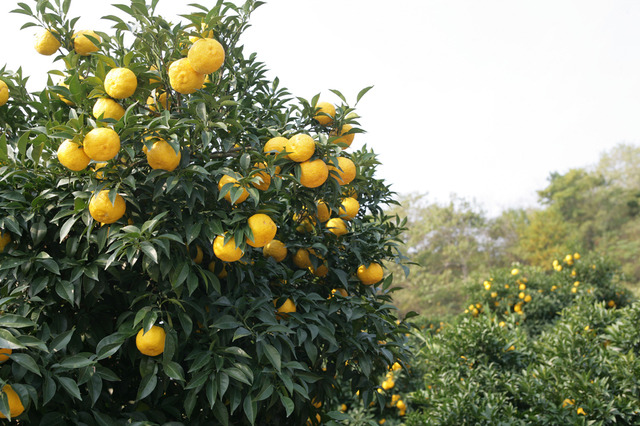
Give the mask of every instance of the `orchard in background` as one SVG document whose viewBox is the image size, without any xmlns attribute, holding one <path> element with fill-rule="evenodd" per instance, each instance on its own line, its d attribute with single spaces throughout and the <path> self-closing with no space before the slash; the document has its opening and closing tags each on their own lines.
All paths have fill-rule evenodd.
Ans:
<svg viewBox="0 0 640 426">
<path fill-rule="evenodd" d="M 390 300 L 392 277 L 381 268 L 385 261 L 401 261 L 397 247 L 403 223 L 384 214 L 382 206 L 393 202 L 389 187 L 373 176 L 378 162 L 372 150 L 348 148 L 359 132 L 356 113 L 339 91 L 340 105 L 294 97 L 265 75 L 265 65 L 245 53 L 238 41 L 259 1 L 248 0 L 241 6 L 219 1 L 212 9 L 193 4 L 181 23 L 171 23 L 154 14 L 158 1 L 132 0 L 129 5 L 115 5 L 123 16 L 104 16 L 114 24 L 110 34 L 81 28 L 68 15 L 70 0 L 18 3 L 16 13 L 26 16 L 25 28 L 38 27 L 34 54 L 49 55 L 60 71 L 50 71 L 47 87 L 29 94 L 20 71 L 0 70 L 0 348 L 0 413 L 21 423 L 49 425 L 184 424 L 330 424 L 348 417 L 329 404 L 336 392 L 358 393 L 364 404 L 384 402 L 377 391 L 379 377 L 397 362 L 406 363 L 406 323 L 399 321 Z"/>
</svg>

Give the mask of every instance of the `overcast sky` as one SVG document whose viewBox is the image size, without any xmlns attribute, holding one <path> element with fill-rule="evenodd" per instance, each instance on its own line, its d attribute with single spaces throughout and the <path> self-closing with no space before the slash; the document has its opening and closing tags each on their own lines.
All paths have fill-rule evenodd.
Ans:
<svg viewBox="0 0 640 426">
<path fill-rule="evenodd" d="M 323 100 L 338 101 L 327 89 L 339 89 L 353 102 L 358 91 L 369 84 L 376 87 L 363 98 L 358 109 L 366 135 L 357 135 L 353 147 L 357 149 L 365 143 L 381 155 L 380 176 L 387 179 L 397 193 L 428 192 L 434 200 L 446 201 L 451 193 L 478 201 L 486 210 L 494 214 L 507 207 L 535 205 L 537 190 L 545 187 L 549 173 L 594 164 L 602 153 L 621 142 L 637 144 L 640 140 L 640 2 L 634 0 L 445 0 L 399 0 L 395 2 L 370 0 L 270 0 L 256 11 L 244 40 L 247 50 L 258 52 L 258 56 L 294 95 L 309 98 L 320 92 Z M 4 0 L 0 4 L 0 60 L 13 70 L 21 64 L 35 82 L 45 80 L 44 70 L 51 69 L 51 58 L 38 56 L 32 47 L 34 28 L 17 32 L 23 22 L 20 15 L 7 15 L 17 2 Z M 98 17 L 119 12 L 105 2 L 74 0 L 72 12 L 82 16 L 76 29 L 93 28 L 109 32 L 110 21 L 98 22 Z M 160 0 L 161 11 L 167 14 L 186 11 L 189 2 Z M 207 6 L 216 2 L 200 0 Z"/>
</svg>

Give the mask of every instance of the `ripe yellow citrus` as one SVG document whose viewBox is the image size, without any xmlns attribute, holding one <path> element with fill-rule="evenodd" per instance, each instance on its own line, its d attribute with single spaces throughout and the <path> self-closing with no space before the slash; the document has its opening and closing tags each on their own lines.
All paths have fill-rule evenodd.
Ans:
<svg viewBox="0 0 640 426">
<path fill-rule="evenodd" d="M 99 42 L 101 41 L 101 37 L 91 30 L 82 30 L 75 33 L 72 38 L 74 43 L 74 50 L 79 54 L 83 56 L 88 56 L 90 53 L 98 51 L 98 47 L 87 37 L 87 35 L 94 38 Z"/>
<path fill-rule="evenodd" d="M 327 204 L 323 201 L 319 200 L 316 204 L 317 211 L 317 215 L 316 216 L 321 223 L 329 220 L 331 215 L 330 211 Z"/>
<path fill-rule="evenodd" d="M 346 157 L 338 157 L 338 166 L 330 165 L 329 169 L 337 173 L 336 179 L 340 185 L 345 185 L 350 183 L 355 178 L 356 174 L 356 167 L 352 160 Z"/>
<path fill-rule="evenodd" d="M 2 253 L 5 249 L 7 245 L 11 242 L 11 239 L 10 234 L 2 230 L 0 230 L 0 253 Z"/>
<path fill-rule="evenodd" d="M 92 217 L 100 223 L 109 224 L 113 223 L 120 219 L 125 214 L 126 208 L 126 204 L 122 196 L 116 194 L 115 203 L 112 204 L 109 198 L 109 190 L 102 190 L 97 195 L 93 195 L 89 203 L 89 210 Z"/>
<path fill-rule="evenodd" d="M 192 258 L 193 262 L 197 264 L 201 264 L 204 257 L 204 254 L 202 248 L 196 244 L 195 249 L 195 254 Z M 191 255 L 192 251 L 189 249 L 188 245 L 187 248 Z"/>
<path fill-rule="evenodd" d="M 161 82 L 161 80 L 157 78 L 153 77 L 152 77 L 150 78 L 149 79 L 149 83 L 152 84 L 160 84 Z M 158 72 L 158 68 L 154 65 L 152 65 L 149 67 L 149 71 L 152 72 Z"/>
<path fill-rule="evenodd" d="M 72 171 L 79 171 L 85 169 L 91 160 L 86 154 L 83 148 L 78 144 L 68 139 L 67 138 L 59 147 L 57 151 L 57 157 L 61 164 Z"/>
<path fill-rule="evenodd" d="M 371 285 L 380 282 L 384 276 L 384 272 L 382 267 L 379 263 L 371 262 L 368 266 L 362 265 L 358 267 L 357 272 L 357 276 L 360 281 L 365 285 Z"/>
<path fill-rule="evenodd" d="M 190 94 L 201 88 L 203 86 L 205 78 L 205 74 L 199 73 L 193 69 L 188 58 L 182 58 L 172 63 L 169 69 L 169 78 L 171 87 L 177 92 L 183 94 Z"/>
<path fill-rule="evenodd" d="M 181 160 L 181 151 L 176 152 L 172 146 L 165 140 L 160 138 L 154 138 L 155 141 L 151 149 L 147 149 L 146 144 L 143 148 L 147 158 L 148 163 L 152 169 L 157 169 L 169 171 L 173 171 L 179 164 Z"/>
<path fill-rule="evenodd" d="M 214 253 L 220 260 L 228 262 L 234 262 L 240 259 L 243 255 L 243 251 L 238 247 L 236 247 L 235 239 L 232 236 L 226 244 L 224 243 L 225 235 L 221 235 L 216 237 L 214 241 L 213 246 Z"/>
<path fill-rule="evenodd" d="M 6 104 L 9 98 L 9 91 L 8 86 L 4 81 L 0 80 L 0 106 L 2 106 Z"/>
<path fill-rule="evenodd" d="M 8 401 L 9 409 L 11 418 L 16 417 L 23 413 L 25 409 L 17 393 L 12 389 L 11 385 L 6 384 L 2 389 L 2 392 L 6 394 Z M 0 412 L 0 418 L 6 418 L 6 416 Z"/>
<path fill-rule="evenodd" d="M 348 230 L 346 224 L 343 219 L 339 218 L 330 218 L 326 223 L 326 227 L 334 234 L 339 237 L 348 233 Z"/>
<path fill-rule="evenodd" d="M 323 184 L 327 180 L 329 173 L 329 169 L 326 163 L 320 159 L 314 159 L 316 160 L 306 161 L 300 164 L 301 171 L 300 176 L 300 182 L 304 187 L 311 188 L 315 188 Z"/>
<path fill-rule="evenodd" d="M 271 182 L 271 178 L 270 174 L 266 171 L 261 171 L 253 175 L 261 181 L 258 183 L 254 181 L 253 186 L 260 190 L 265 191 L 269 188 Z M 267 167 L 265 163 L 257 163 L 253 166 L 258 169 L 264 169 Z"/>
<path fill-rule="evenodd" d="M 323 277 L 327 275 L 329 270 L 327 265 L 325 261 L 316 267 L 311 266 L 309 267 L 309 271 L 316 276 L 321 277 Z"/>
<path fill-rule="evenodd" d="M 104 174 L 102 170 L 101 172 L 100 169 L 107 165 L 109 163 L 104 162 L 94 163 L 93 170 L 94 170 L 96 179 L 102 180 L 104 178 Z"/>
<path fill-rule="evenodd" d="M 303 248 L 299 248 L 296 252 L 293 257 L 293 263 L 298 267 L 302 269 L 306 269 L 312 266 L 310 258 L 310 254 L 308 250 Z"/>
<path fill-rule="evenodd" d="M 42 29 L 41 31 L 36 34 L 34 46 L 37 52 L 43 55 L 49 56 L 53 54 L 60 48 L 61 44 L 60 42 L 52 32 L 46 29 Z"/>
<path fill-rule="evenodd" d="M 331 103 L 325 102 L 320 102 L 315 106 L 319 109 L 314 117 L 314 119 L 318 121 L 321 125 L 326 126 L 330 124 L 333 120 L 335 116 L 336 112 L 335 107 Z"/>
<path fill-rule="evenodd" d="M 276 239 L 274 239 L 269 242 L 263 247 L 263 255 L 266 257 L 270 257 L 274 258 L 278 262 L 283 261 L 286 257 L 288 251 L 284 243 Z"/>
<path fill-rule="evenodd" d="M 304 134 L 297 134 L 288 139 L 285 148 L 288 154 L 288 158 L 297 162 L 304 162 L 310 159 L 315 151 L 315 142 L 311 136 Z"/>
<path fill-rule="evenodd" d="M 191 36 L 189 36 L 189 40 L 191 43 L 195 43 L 197 41 L 202 38 L 213 38 L 214 36 L 214 31 L 212 30 L 206 30 L 207 27 L 205 23 L 202 23 L 200 28 L 201 32 L 200 33 L 201 37 Z"/>
<path fill-rule="evenodd" d="M 277 312 L 276 317 L 279 319 L 283 319 L 287 318 L 289 313 L 295 313 L 297 310 L 296 306 L 293 301 L 288 297 L 281 306 L 277 307 L 278 303 L 279 302 L 277 299 L 272 302 L 277 308 Z"/>
<path fill-rule="evenodd" d="M 265 144 L 263 148 L 263 152 L 268 153 L 274 152 L 279 153 L 285 149 L 288 142 L 287 138 L 279 136 L 280 137 L 275 137 L 268 140 Z"/>
<path fill-rule="evenodd" d="M 73 106 L 74 104 L 74 102 L 68 99 L 64 96 L 60 94 L 57 94 L 58 98 L 62 101 L 69 106 Z M 61 82 L 57 84 L 59 85 L 58 86 L 64 87 L 68 89 L 69 88 L 68 84 L 64 83 L 65 82 Z"/>
<path fill-rule="evenodd" d="M 218 272 L 216 272 L 217 266 L 217 262 L 213 261 L 211 261 L 208 266 L 209 271 L 217 275 L 218 278 L 222 279 L 226 278 L 228 273 L 227 274 L 226 265 L 224 264 L 220 264 L 222 265 L 218 270 Z"/>
<path fill-rule="evenodd" d="M 94 161 L 108 161 L 116 156 L 120 149 L 120 139 L 118 133 L 110 128 L 95 128 L 86 134 L 83 143 L 85 154 Z"/>
<path fill-rule="evenodd" d="M 202 74 L 209 74 L 218 70 L 224 62 L 225 58 L 225 54 L 223 46 L 216 40 L 211 38 L 204 38 L 196 41 L 190 48 L 187 56 L 194 70 Z"/>
<path fill-rule="evenodd" d="M 94 117 L 97 119 L 101 118 L 106 119 L 120 120 L 124 116 L 125 112 L 124 108 L 119 104 L 112 99 L 108 98 L 100 98 L 95 102 L 92 113 Z"/>
<path fill-rule="evenodd" d="M 354 133 L 348 134 L 344 134 L 351 130 L 352 126 L 348 124 L 344 124 L 341 129 L 338 138 L 332 141 L 333 143 L 340 144 L 344 144 L 348 147 L 351 145 L 354 139 L 355 135 Z M 338 136 L 336 131 L 331 132 L 331 136 Z"/>
<path fill-rule="evenodd" d="M 153 325 L 145 334 L 144 329 L 140 329 L 136 337 L 136 346 L 141 353 L 148 356 L 156 356 L 162 354 L 164 351 L 166 336 L 165 330 L 161 327 Z"/>
<path fill-rule="evenodd" d="M 225 184 L 230 183 L 234 183 L 233 187 L 239 187 L 241 186 L 236 179 L 228 175 L 224 175 L 220 180 L 218 184 L 218 189 L 221 191 Z M 239 204 L 243 202 L 248 198 L 249 194 L 247 190 L 243 188 L 240 196 L 234 203 Z M 231 203 L 231 190 L 225 194 L 224 198 Z"/>
<path fill-rule="evenodd" d="M 3 363 L 6 362 L 9 358 L 8 354 L 9 356 L 12 352 L 12 349 L 8 348 L 0 348 L 0 363 Z M 2 251 L 1 249 L 0 252 Z"/>
<path fill-rule="evenodd" d="M 338 293 L 344 297 L 348 297 L 349 295 L 347 291 L 343 288 L 338 288 L 336 289 L 332 289 L 331 294 L 332 292 L 332 296 L 333 295 L 337 293 Z"/>
<path fill-rule="evenodd" d="M 360 206 L 359 202 L 355 198 L 347 197 L 342 200 L 341 205 L 339 209 L 339 214 L 343 219 L 348 220 L 352 220 L 357 214 L 359 210 Z"/>
<path fill-rule="evenodd" d="M 167 94 L 168 93 L 164 92 L 159 95 L 153 94 L 154 95 L 148 97 L 146 103 L 148 107 L 151 111 L 155 111 L 157 110 L 156 106 L 156 102 L 161 105 L 163 109 L 168 109 L 169 104 Z"/>
<path fill-rule="evenodd" d="M 251 216 L 248 220 L 248 224 L 253 234 L 253 240 L 248 237 L 246 239 L 247 244 L 253 247 L 263 247 L 268 243 L 274 239 L 277 231 L 277 227 L 273 220 L 266 214 L 259 213 Z"/>
<path fill-rule="evenodd" d="M 112 68 L 107 74 L 104 81 L 104 87 L 107 94 L 111 97 L 117 99 L 124 99 L 132 96 L 137 88 L 137 77 L 129 68 Z"/>
</svg>

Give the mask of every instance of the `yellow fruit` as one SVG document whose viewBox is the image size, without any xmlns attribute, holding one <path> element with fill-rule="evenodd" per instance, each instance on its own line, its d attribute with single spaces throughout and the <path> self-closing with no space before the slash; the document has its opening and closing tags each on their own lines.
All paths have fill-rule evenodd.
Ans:
<svg viewBox="0 0 640 426">
<path fill-rule="evenodd" d="M 110 224 L 115 222 L 121 218 L 125 214 L 126 208 L 126 204 L 123 198 L 118 194 L 116 195 L 115 202 L 112 204 L 109 198 L 109 190 L 102 190 L 97 195 L 93 195 L 89 203 L 89 210 L 92 217 L 97 221 L 104 224 Z"/>
<path fill-rule="evenodd" d="M 343 288 L 339 288 L 335 289 L 332 289 L 331 293 L 334 295 L 337 293 L 344 297 L 348 297 L 349 295 L 347 291 Z"/>
<path fill-rule="evenodd" d="M 306 161 L 300 164 L 301 171 L 300 176 L 300 182 L 304 187 L 311 188 L 315 188 L 320 186 L 327 180 L 329 173 L 329 169 L 326 163 L 320 159 L 314 159 L 316 160 Z"/>
<path fill-rule="evenodd" d="M 320 102 L 315 106 L 319 109 L 316 114 L 313 118 L 318 121 L 321 125 L 326 126 L 330 124 L 333 120 L 335 116 L 336 112 L 335 107 L 331 103 L 325 102 Z"/>
<path fill-rule="evenodd" d="M 168 98 L 166 92 L 162 92 L 159 96 L 153 95 L 154 96 L 149 96 L 146 102 L 146 103 L 148 107 L 151 111 L 155 111 L 157 110 L 156 106 L 156 102 L 161 105 L 163 109 L 168 109 L 169 104 L 168 102 Z"/>
<path fill-rule="evenodd" d="M 341 129 L 339 135 L 337 139 L 333 140 L 333 143 L 340 144 L 346 144 L 348 148 L 351 145 L 354 139 L 355 135 L 354 133 L 348 134 L 344 134 L 351 130 L 352 126 L 348 124 L 344 124 Z M 333 136 L 337 136 L 337 134 L 334 130 L 331 134 Z"/>
<path fill-rule="evenodd" d="M 137 88 L 137 77 L 129 68 L 114 68 L 109 71 L 106 76 L 104 82 L 104 87 L 107 94 L 111 97 L 117 99 L 124 99 L 132 96 Z"/>
<path fill-rule="evenodd" d="M 95 163 L 93 170 L 94 170 L 96 179 L 102 180 L 104 177 L 104 172 L 99 170 L 108 164 L 109 163 L 103 162 L 99 162 L 101 163 Z"/>
<path fill-rule="evenodd" d="M 201 88 L 203 86 L 205 78 L 205 74 L 199 73 L 193 69 L 188 58 L 182 58 L 172 63 L 169 69 L 169 79 L 171 87 L 177 92 L 183 94 L 190 94 Z"/>
<path fill-rule="evenodd" d="M 291 299 L 287 298 L 283 304 L 279 307 L 277 307 L 277 312 L 276 317 L 279 319 L 283 319 L 287 318 L 289 313 L 293 313 L 297 311 L 296 306 Z M 277 306 L 278 301 L 277 299 L 273 301 L 274 306 Z"/>
<path fill-rule="evenodd" d="M 293 258 L 293 263 L 298 267 L 302 269 L 306 269 L 312 266 L 312 264 L 309 255 L 310 255 L 308 250 L 303 248 L 299 248 L 296 252 Z"/>
<path fill-rule="evenodd" d="M 248 237 L 246 239 L 247 244 L 253 247 L 263 247 L 268 243 L 274 239 L 277 231 L 277 227 L 273 220 L 266 214 L 259 213 L 251 216 L 248 220 L 248 224 L 253 234 L 253 240 Z"/>
<path fill-rule="evenodd" d="M 25 409 L 17 393 L 12 389 L 11 385 L 6 384 L 2 389 L 2 392 L 6 394 L 8 401 L 9 409 L 11 418 L 16 417 L 23 413 Z M 6 416 L 0 412 L 0 418 L 6 418 Z"/>
<path fill-rule="evenodd" d="M 371 285 L 380 282 L 384 276 L 384 272 L 382 267 L 379 263 L 371 262 L 368 266 L 362 265 L 358 267 L 357 272 L 357 276 L 360 281 L 365 285 Z"/>
<path fill-rule="evenodd" d="M 195 255 L 192 259 L 194 262 L 194 263 L 198 264 L 202 263 L 202 262 L 204 255 L 202 248 L 200 246 L 196 245 L 195 250 L 196 250 L 196 254 Z"/>
<path fill-rule="evenodd" d="M 197 72 L 203 74 L 209 74 L 218 70 L 224 62 L 225 58 L 225 54 L 223 46 L 216 40 L 211 38 L 204 38 L 196 41 L 189 50 L 188 57 L 192 67 Z"/>
<path fill-rule="evenodd" d="M 145 151 L 148 163 L 152 169 L 157 169 L 169 171 L 173 171 L 179 164 L 181 160 L 181 151 L 176 152 L 172 146 L 165 140 L 160 138 L 155 138 L 152 148 L 144 150 Z"/>
<path fill-rule="evenodd" d="M 214 32 L 215 31 L 211 30 L 206 31 L 206 27 L 207 27 L 205 23 L 202 23 L 200 28 L 201 30 L 201 34 L 200 32 L 201 37 L 192 36 L 188 36 L 191 43 L 194 43 L 202 38 L 213 38 L 214 36 Z"/>
<path fill-rule="evenodd" d="M 98 161 L 108 161 L 116 156 L 120 149 L 120 139 L 118 134 L 112 128 L 95 128 L 88 133 L 85 137 L 83 143 L 84 150 L 86 155 L 93 160 Z"/>
<path fill-rule="evenodd" d="M 348 228 L 347 230 L 346 224 L 343 219 L 339 218 L 330 218 L 326 223 L 326 227 L 334 234 L 339 237 L 348 233 Z"/>
<path fill-rule="evenodd" d="M 360 206 L 359 202 L 355 198 L 347 197 L 342 200 L 341 206 L 339 209 L 339 213 L 340 217 L 346 220 L 352 220 L 357 214 L 359 210 Z"/>
<path fill-rule="evenodd" d="M 34 46 L 37 52 L 43 55 L 49 56 L 53 54 L 60 48 L 61 44 L 60 42 L 52 32 L 46 29 L 42 29 L 39 33 L 36 34 Z"/>
<path fill-rule="evenodd" d="M 8 86 L 4 81 L 0 80 L 0 106 L 2 106 L 6 104 L 9 98 L 9 91 Z"/>
<path fill-rule="evenodd" d="M 99 42 L 101 41 L 101 37 L 91 30 L 82 30 L 75 33 L 72 38 L 74 45 L 74 50 L 79 54 L 83 56 L 88 56 L 90 53 L 98 51 L 98 47 L 87 37 L 87 35 L 94 38 Z"/>
<path fill-rule="evenodd" d="M 222 264 L 222 267 L 220 268 L 218 273 L 216 273 L 216 267 L 217 263 L 215 261 L 211 261 L 208 266 L 209 271 L 217 275 L 219 277 L 218 278 L 222 279 L 226 278 L 227 274 L 226 265 Z"/>
<path fill-rule="evenodd" d="M 94 117 L 97 119 L 101 118 L 106 119 L 120 120 L 124 116 L 125 112 L 124 108 L 119 104 L 112 99 L 108 98 L 100 98 L 95 102 L 92 113 Z"/>
<path fill-rule="evenodd" d="M 266 171 L 261 171 L 252 175 L 260 180 L 259 184 L 254 181 L 253 186 L 260 190 L 265 191 L 269 188 L 271 182 L 271 178 L 270 174 Z M 256 163 L 253 167 L 260 169 L 266 169 L 266 163 Z"/>
<path fill-rule="evenodd" d="M 141 353 L 148 356 L 156 356 L 162 354 L 165 346 L 166 334 L 165 330 L 161 327 L 153 325 L 145 334 L 143 328 L 139 331 L 136 337 L 136 346 Z"/>
<path fill-rule="evenodd" d="M 316 216 L 321 223 L 328 221 L 330 218 L 331 214 L 327 204 L 323 201 L 318 201 L 316 204 L 317 212 Z"/>
<path fill-rule="evenodd" d="M 149 79 L 149 83 L 152 84 L 160 84 L 161 82 L 161 80 L 157 78 L 152 77 L 150 78 Z M 149 71 L 154 72 L 158 72 L 158 68 L 154 65 L 153 65 L 149 67 Z"/>
<path fill-rule="evenodd" d="M 304 134 L 298 134 L 289 138 L 285 147 L 288 154 L 288 158 L 297 162 L 304 162 L 310 159 L 315 151 L 315 142 L 311 136 Z"/>
<path fill-rule="evenodd" d="M 59 147 L 57 151 L 57 157 L 61 164 L 72 171 L 79 171 L 85 169 L 91 160 L 86 154 L 83 148 L 78 144 L 68 139 L 67 138 Z"/>
<path fill-rule="evenodd" d="M 329 166 L 329 169 L 337 173 L 336 179 L 340 185 L 345 185 L 350 183 L 355 178 L 356 174 L 356 169 L 355 165 L 352 160 L 346 157 L 338 157 L 338 168 L 333 165 Z"/>
<path fill-rule="evenodd" d="M 277 262 L 281 262 L 285 259 L 288 252 L 285 244 L 280 241 L 281 240 L 273 239 L 263 247 L 263 255 L 266 257 L 270 257 L 274 258 Z"/>
<path fill-rule="evenodd" d="M 2 230 L 0 230 L 0 253 L 4 252 L 5 249 L 7 245 L 11 242 L 11 239 L 10 234 Z"/>
<path fill-rule="evenodd" d="M 0 363 L 3 363 L 6 362 L 9 358 L 8 354 L 9 356 L 12 352 L 12 349 L 8 348 L 0 348 Z M 0 252 L 2 251 L 1 249 Z"/>
<path fill-rule="evenodd" d="M 226 244 L 224 242 L 225 237 L 222 235 L 216 237 L 214 241 L 213 246 L 214 253 L 220 260 L 228 262 L 234 262 L 240 259 L 243 255 L 243 251 L 238 247 L 236 247 L 235 239 L 232 236 Z"/>
<path fill-rule="evenodd" d="M 288 142 L 288 139 L 284 137 L 276 137 L 269 139 L 265 144 L 263 148 L 263 152 L 268 153 L 274 152 L 279 153 L 285 150 L 286 146 Z"/>
<path fill-rule="evenodd" d="M 74 102 L 68 99 L 64 96 L 60 94 L 57 94 L 58 98 L 62 101 L 69 106 L 73 106 L 74 104 Z M 68 85 L 63 82 L 59 82 L 61 83 L 58 83 L 58 86 L 64 87 L 68 89 L 69 87 Z"/>
<path fill-rule="evenodd" d="M 329 270 L 327 265 L 325 263 L 321 263 L 323 264 L 319 264 L 315 269 L 313 266 L 309 267 L 309 271 L 316 276 L 321 277 L 323 277 L 327 275 Z"/>
<path fill-rule="evenodd" d="M 218 184 L 218 189 L 221 191 L 225 184 L 230 183 L 234 183 L 233 188 L 242 186 L 238 183 L 236 179 L 228 175 L 224 175 L 220 180 Z M 247 190 L 243 188 L 240 197 L 236 200 L 235 204 L 239 204 L 243 202 L 248 198 L 249 194 Z M 226 193 L 224 197 L 227 201 L 231 203 L 231 190 Z"/>
</svg>

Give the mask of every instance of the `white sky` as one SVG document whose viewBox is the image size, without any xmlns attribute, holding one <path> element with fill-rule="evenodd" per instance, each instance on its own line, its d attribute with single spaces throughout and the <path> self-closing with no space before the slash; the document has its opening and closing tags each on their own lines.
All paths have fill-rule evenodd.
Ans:
<svg viewBox="0 0 640 426">
<path fill-rule="evenodd" d="M 366 135 L 357 135 L 353 147 L 358 148 L 365 143 L 381 155 L 380 176 L 386 179 L 397 193 L 428 192 L 434 200 L 446 201 L 451 193 L 479 201 L 492 215 L 507 207 L 534 205 L 537 190 L 545 187 L 549 173 L 594 164 L 602 152 L 621 142 L 637 144 L 640 138 L 640 4 L 637 0 L 399 0 L 395 2 L 376 0 L 270 0 L 256 11 L 244 40 L 247 51 L 258 51 L 258 56 L 294 95 L 309 98 L 321 91 L 323 100 L 338 101 L 327 89 L 339 89 L 353 102 L 358 91 L 368 85 L 376 85 L 362 100 L 358 109 Z M 40 57 L 32 48 L 33 28 L 17 32 L 23 21 L 21 15 L 7 15 L 17 1 L 0 1 L 0 66 L 5 60 L 11 70 L 21 65 L 36 83 L 45 79 L 44 70 L 51 69 L 51 57 Z M 93 28 L 109 32 L 110 21 L 97 22 L 98 17 L 120 12 L 103 2 L 74 0 L 72 12 L 82 16 L 76 29 Z M 160 0 L 161 11 L 183 13 L 191 1 Z M 201 0 L 207 6 L 216 2 Z"/>
</svg>

